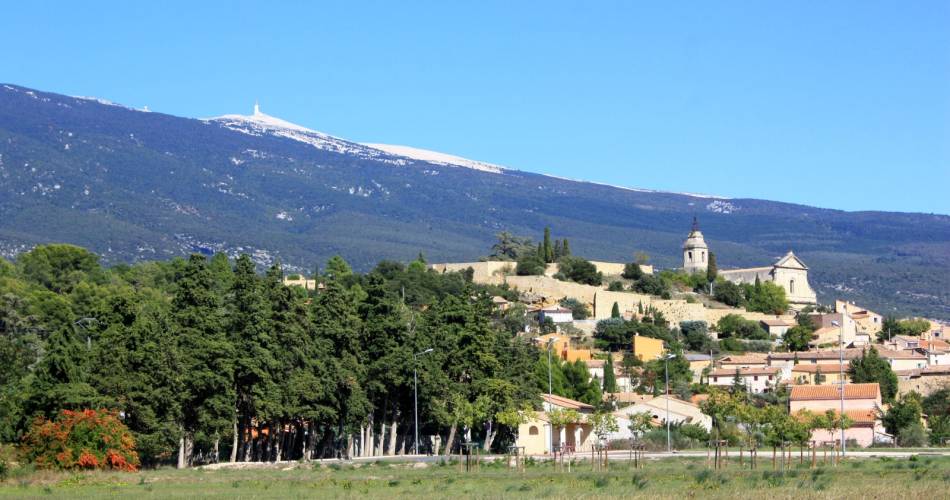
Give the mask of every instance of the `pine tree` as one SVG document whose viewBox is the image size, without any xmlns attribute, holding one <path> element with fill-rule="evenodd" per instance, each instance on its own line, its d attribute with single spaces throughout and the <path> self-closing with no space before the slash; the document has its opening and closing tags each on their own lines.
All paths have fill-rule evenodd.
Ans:
<svg viewBox="0 0 950 500">
<path fill-rule="evenodd" d="M 180 347 L 184 396 L 182 404 L 182 438 L 179 451 L 179 468 L 189 465 L 193 462 L 195 438 L 199 434 L 210 437 L 220 436 L 230 432 L 234 414 L 233 347 L 226 336 L 219 298 L 213 292 L 214 284 L 205 258 L 198 255 L 191 255 L 178 282 L 178 288 L 172 302 L 174 314 L 174 328 Z"/>
<path fill-rule="evenodd" d="M 248 255 L 242 254 L 236 261 L 230 293 L 231 319 L 229 327 L 230 341 L 235 349 L 234 384 L 236 391 L 236 424 L 231 459 L 236 462 L 240 451 L 242 459 L 246 457 L 252 419 L 265 420 L 277 409 L 269 401 L 276 393 L 272 377 L 278 366 L 274 357 L 273 325 L 269 321 L 270 309 L 260 278 L 256 275 L 255 266 Z M 274 265 L 279 273 L 280 265 Z"/>
<path fill-rule="evenodd" d="M 611 311 L 611 318 L 620 318 L 621 314 L 619 308 L 619 304 L 616 302 L 614 302 Z"/>
<path fill-rule="evenodd" d="M 551 237 L 551 232 L 549 227 L 545 227 L 544 231 L 543 242 L 543 257 L 546 263 L 550 263 L 554 262 L 554 254 Z"/>
<path fill-rule="evenodd" d="M 613 366 L 613 358 L 612 354 L 608 352 L 608 356 L 604 366 L 603 391 L 605 393 L 615 393 L 619 391 Z"/>
<path fill-rule="evenodd" d="M 79 409 L 97 406 L 99 395 L 92 386 L 87 383 L 88 375 L 86 371 L 87 359 L 87 351 L 67 326 L 58 329 L 47 339 L 46 350 L 37 367 L 28 399 L 25 404 L 26 416 L 41 414 L 51 418 L 62 409 Z"/>
</svg>

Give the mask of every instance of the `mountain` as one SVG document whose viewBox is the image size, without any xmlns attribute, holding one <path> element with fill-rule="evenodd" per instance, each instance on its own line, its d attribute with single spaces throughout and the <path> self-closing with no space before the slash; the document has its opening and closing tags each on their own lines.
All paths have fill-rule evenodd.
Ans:
<svg viewBox="0 0 950 500">
<path fill-rule="evenodd" d="M 65 96 L 12 85 L 0 85 L 0 253 L 8 258 L 40 242 L 68 242 L 89 247 L 109 263 L 168 258 L 193 252 L 249 252 L 262 266 L 277 260 L 292 268 L 309 271 L 332 255 L 341 254 L 358 269 L 368 269 L 381 259 L 409 260 L 422 251 L 430 261 L 469 261 L 487 253 L 497 231 L 540 237 L 542 227 L 551 226 L 556 237 L 569 237 L 574 253 L 597 259 L 629 260 L 635 250 L 647 251 L 658 266 L 678 266 L 681 246 L 695 214 L 722 268 L 769 264 L 791 248 L 811 267 L 813 283 L 821 299 L 846 298 L 880 311 L 950 318 L 950 216 L 877 212 L 846 212 L 754 199 L 736 199 L 615 187 L 547 176 L 409 147 L 356 143 L 260 113 L 195 120 L 129 108 L 98 99 Z"/>
</svg>

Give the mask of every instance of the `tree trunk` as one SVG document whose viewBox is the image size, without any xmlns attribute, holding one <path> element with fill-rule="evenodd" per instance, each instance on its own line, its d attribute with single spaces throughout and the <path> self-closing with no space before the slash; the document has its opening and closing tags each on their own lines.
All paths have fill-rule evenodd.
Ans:
<svg viewBox="0 0 950 500">
<path fill-rule="evenodd" d="M 219 454 L 220 436 L 216 436 L 213 447 L 214 464 L 219 462 Z"/>
<path fill-rule="evenodd" d="M 277 428 L 274 434 L 274 451 L 272 456 L 274 462 L 279 462 L 281 457 L 281 448 L 283 436 L 283 426 L 281 422 L 277 422 Z"/>
<path fill-rule="evenodd" d="M 236 462 L 237 458 L 238 451 L 239 435 L 239 430 L 238 419 L 236 418 L 233 423 L 233 430 L 232 445 L 230 453 L 229 461 L 232 463 Z"/>
<path fill-rule="evenodd" d="M 194 445 L 193 436 L 187 433 L 186 433 L 184 437 L 184 458 L 186 467 L 191 467 L 194 462 Z"/>
<path fill-rule="evenodd" d="M 177 466 L 178 469 L 184 469 L 187 465 L 186 461 L 185 448 L 185 439 L 183 431 L 179 440 L 179 448 Z"/>
<path fill-rule="evenodd" d="M 397 430 L 397 424 L 394 418 L 391 426 L 389 444 L 387 452 L 388 455 L 396 455 Z"/>
<path fill-rule="evenodd" d="M 345 457 L 348 458 L 353 455 L 353 438 L 351 434 L 350 434 L 348 435 L 347 436 L 347 446 L 346 453 Z"/>
<path fill-rule="evenodd" d="M 453 423 L 451 427 L 450 426 L 450 431 L 447 439 L 445 445 L 444 452 L 444 456 L 448 457 L 451 453 L 456 433 L 457 427 L 457 423 Z"/>
<path fill-rule="evenodd" d="M 497 434 L 497 430 L 495 428 L 492 421 L 489 420 L 487 423 L 487 428 L 485 440 L 483 446 L 483 450 L 487 452 L 490 451 L 492 445 L 495 438 Z"/>
</svg>

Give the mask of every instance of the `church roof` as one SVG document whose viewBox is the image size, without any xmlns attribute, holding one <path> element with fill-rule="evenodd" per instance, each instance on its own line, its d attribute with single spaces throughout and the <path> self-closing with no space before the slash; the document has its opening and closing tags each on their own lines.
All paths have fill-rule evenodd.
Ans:
<svg viewBox="0 0 950 500">
<path fill-rule="evenodd" d="M 808 266 L 789 249 L 789 252 L 775 263 L 773 267 L 780 267 L 789 268 L 809 270 Z"/>
</svg>

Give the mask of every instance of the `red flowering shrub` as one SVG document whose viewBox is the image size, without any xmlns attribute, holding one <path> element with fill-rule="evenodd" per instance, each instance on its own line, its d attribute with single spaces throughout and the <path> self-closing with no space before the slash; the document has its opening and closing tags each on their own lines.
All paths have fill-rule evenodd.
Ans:
<svg viewBox="0 0 950 500">
<path fill-rule="evenodd" d="M 28 458 L 42 468 L 67 469 L 110 469 L 126 471 L 136 471 L 140 463 L 135 448 L 134 440 L 128 429 L 118 418 L 117 413 L 106 410 L 89 410 L 77 411 L 63 410 L 56 420 L 48 420 L 42 417 L 36 419 L 27 435 L 23 439 L 23 449 Z"/>
</svg>

